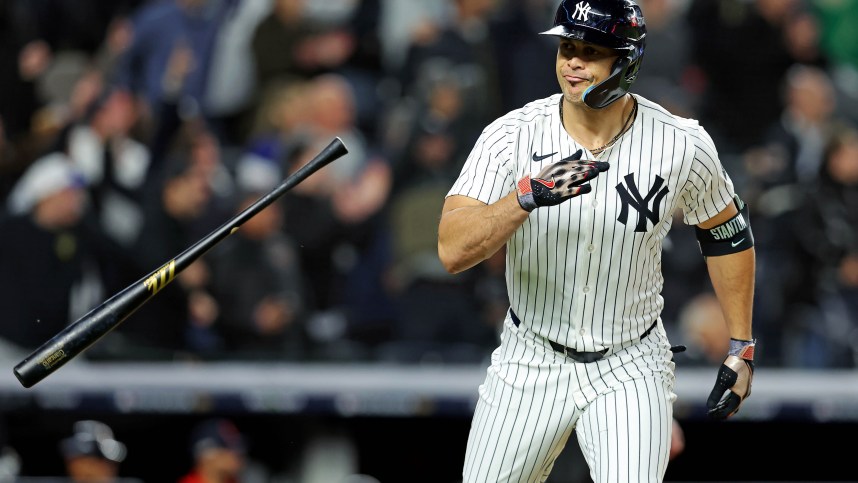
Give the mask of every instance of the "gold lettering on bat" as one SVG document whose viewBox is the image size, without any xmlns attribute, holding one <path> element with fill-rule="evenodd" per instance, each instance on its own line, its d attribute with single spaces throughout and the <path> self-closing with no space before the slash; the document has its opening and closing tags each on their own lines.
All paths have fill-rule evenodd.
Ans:
<svg viewBox="0 0 858 483">
<path fill-rule="evenodd" d="M 144 285 L 153 295 L 160 291 L 165 286 L 172 281 L 175 275 L 175 260 L 171 260 L 170 262 L 154 272 L 151 276 L 144 280 Z"/>
<path fill-rule="evenodd" d="M 63 349 L 59 349 L 54 352 L 41 361 L 41 365 L 46 369 L 49 369 L 67 356 Z"/>
</svg>

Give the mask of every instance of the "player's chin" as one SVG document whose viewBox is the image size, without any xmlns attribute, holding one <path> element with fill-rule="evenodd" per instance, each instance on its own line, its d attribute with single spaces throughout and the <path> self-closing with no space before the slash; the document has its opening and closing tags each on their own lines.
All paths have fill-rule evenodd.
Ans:
<svg viewBox="0 0 858 483">
<path fill-rule="evenodd" d="M 580 104 L 582 103 L 583 95 L 583 90 L 576 89 L 570 88 L 567 86 L 563 86 L 562 91 L 565 101 L 573 105 Z"/>
<path fill-rule="evenodd" d="M 559 81 L 560 87 L 566 101 L 574 103 L 582 102 L 583 95 L 589 85 L 589 84 L 581 82 L 570 82 L 564 78 L 560 77 Z"/>
</svg>

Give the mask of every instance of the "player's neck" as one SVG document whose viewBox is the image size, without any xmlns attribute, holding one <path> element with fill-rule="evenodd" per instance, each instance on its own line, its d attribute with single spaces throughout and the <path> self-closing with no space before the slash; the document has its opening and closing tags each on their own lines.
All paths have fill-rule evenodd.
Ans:
<svg viewBox="0 0 858 483">
<path fill-rule="evenodd" d="M 582 103 L 571 104 L 561 97 L 561 114 L 565 130 L 576 142 L 596 154 L 608 148 L 630 128 L 636 114 L 636 102 L 631 95 L 627 94 L 620 99 L 601 109 L 593 109 L 586 106 Z"/>
</svg>

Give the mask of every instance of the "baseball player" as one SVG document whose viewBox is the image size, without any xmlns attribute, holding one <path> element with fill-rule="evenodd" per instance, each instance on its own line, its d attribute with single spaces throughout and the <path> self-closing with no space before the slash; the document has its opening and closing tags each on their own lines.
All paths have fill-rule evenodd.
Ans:
<svg viewBox="0 0 858 483">
<path fill-rule="evenodd" d="M 662 299 L 661 249 L 676 210 L 682 210 L 684 222 L 693 225 L 732 339 L 708 401 L 711 416 L 722 419 L 734 414 L 751 391 L 754 344 L 751 323 L 755 258 L 747 208 L 737 195 L 707 131 L 695 121 L 674 116 L 659 105 L 629 91 L 641 64 L 647 40 L 643 11 L 631 0 L 562 0 L 551 29 L 542 33 L 559 38 L 555 69 L 561 93 L 531 102 L 486 126 L 446 198 L 439 226 L 439 257 L 452 274 L 471 268 L 506 245 L 506 280 L 510 301 L 498 348 L 493 353 L 471 424 L 463 471 L 464 482 L 544 482 L 574 429 L 594 482 L 662 482 L 669 457 L 675 381 L 671 347 L 660 318 Z"/>
</svg>

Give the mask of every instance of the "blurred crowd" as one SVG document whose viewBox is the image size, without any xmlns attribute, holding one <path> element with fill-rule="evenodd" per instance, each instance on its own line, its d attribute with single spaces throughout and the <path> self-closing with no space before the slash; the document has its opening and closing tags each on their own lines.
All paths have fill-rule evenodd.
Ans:
<svg viewBox="0 0 858 483">
<path fill-rule="evenodd" d="M 272 438 L 253 433 L 230 417 L 210 415 L 190 419 L 187 424 L 170 426 L 169 436 L 177 444 L 152 448 L 153 435 L 128 424 L 109 424 L 97 419 L 78 419 L 62 425 L 57 431 L 40 435 L 40 451 L 22 455 L 6 438 L 4 423 L 0 423 L 0 483 L 141 483 L 145 481 L 164 483 L 380 483 L 376 477 L 359 472 L 358 452 L 342 430 L 319 430 L 307 439 L 297 433 L 296 428 L 290 428 L 290 441 L 279 441 L 274 456 L 266 454 L 265 448 Z M 56 442 L 53 450 L 44 442 Z"/>
<path fill-rule="evenodd" d="M 7 356 L 24 356 L 113 294 L 146 276 L 270 191 L 339 136 L 350 152 L 306 179 L 177 276 L 175 280 L 82 356 L 91 360 L 215 360 L 376 361 L 411 363 L 467 363 L 484 361 L 495 346 L 507 302 L 502 251 L 470 271 L 452 277 L 441 267 L 436 251 L 437 223 L 444 197 L 482 128 L 503 113 L 558 90 L 554 70 L 555 40 L 537 34 L 551 24 L 554 0 L 0 0 L 0 196 L 5 205 L 0 225 L 0 335 Z M 800 0 L 639 0 L 648 24 L 647 46 L 641 74 L 631 91 L 661 103 L 677 115 L 699 119 L 715 140 L 721 159 L 751 211 L 758 262 L 754 322 L 759 364 L 775 367 L 854 368 L 858 359 L 858 87 L 858 2 L 807 2 Z M 728 350 L 719 311 L 692 230 L 677 217 L 663 253 L 665 324 L 672 341 L 690 346 L 678 364 L 712 364 Z"/>
</svg>

